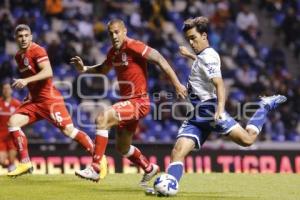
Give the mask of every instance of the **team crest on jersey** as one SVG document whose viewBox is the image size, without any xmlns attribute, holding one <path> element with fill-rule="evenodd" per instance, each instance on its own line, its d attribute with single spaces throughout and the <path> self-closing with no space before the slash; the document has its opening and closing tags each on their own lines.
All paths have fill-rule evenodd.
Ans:
<svg viewBox="0 0 300 200">
<path fill-rule="evenodd" d="M 22 73 L 28 70 L 31 70 L 32 68 L 30 64 L 29 66 L 29 62 L 28 58 L 25 57 L 24 61 L 23 59 L 23 63 L 25 67 L 21 69 L 18 70 Z"/>
<path fill-rule="evenodd" d="M 29 65 L 29 61 L 27 57 L 25 57 L 23 61 L 24 65 L 27 66 Z"/>
<path fill-rule="evenodd" d="M 123 52 L 121 57 L 122 59 L 122 61 L 123 65 L 127 66 L 128 64 L 127 54 L 124 52 Z"/>
</svg>

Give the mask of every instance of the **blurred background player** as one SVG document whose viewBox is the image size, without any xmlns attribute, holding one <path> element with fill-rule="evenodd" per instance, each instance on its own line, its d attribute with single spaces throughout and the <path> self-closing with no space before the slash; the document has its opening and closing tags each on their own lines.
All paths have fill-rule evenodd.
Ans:
<svg viewBox="0 0 300 200">
<path fill-rule="evenodd" d="M 8 128 L 11 135 L 13 137 L 19 153 L 20 161 L 15 170 L 8 173 L 8 176 L 18 176 L 32 171 L 33 167 L 28 154 L 27 139 L 20 127 L 30 124 L 42 119 L 45 119 L 57 127 L 67 136 L 75 140 L 79 143 L 92 155 L 94 150 L 94 145 L 92 141 L 86 133 L 74 127 L 72 120 L 64 103 L 63 97 L 60 93 L 54 86 L 52 80 L 53 75 L 52 70 L 47 53 L 44 48 L 33 42 L 32 41 L 32 34 L 28 25 L 20 24 L 15 29 L 15 39 L 19 49 L 15 57 L 22 79 L 15 79 L 12 85 L 14 88 L 21 89 L 27 86 L 29 90 L 28 101 L 24 102 L 9 119 Z M 106 168 L 102 170 L 106 173 Z"/>
<path fill-rule="evenodd" d="M 157 65 L 167 74 L 176 90 L 177 94 L 183 99 L 186 95 L 186 89 L 179 81 L 172 68 L 159 52 L 140 41 L 127 37 L 127 30 L 122 20 L 115 19 L 108 22 L 108 33 L 113 46 L 108 52 L 106 60 L 101 64 L 90 66 L 84 66 L 81 58 L 77 56 L 71 59 L 71 63 L 75 65 L 79 71 L 90 73 L 99 73 L 106 74 L 111 68 L 115 69 L 119 83 L 121 100 L 97 116 L 96 123 L 97 127 L 95 145 L 95 151 L 92 165 L 83 170 L 74 172 L 80 177 L 94 181 L 98 181 L 100 171 L 98 164 L 106 149 L 108 140 L 109 130 L 114 126 L 118 126 L 116 138 L 116 147 L 119 152 L 137 166 L 141 167 L 145 172 L 140 184 L 144 187 L 150 179 L 156 175 L 159 170 L 158 165 L 150 163 L 148 159 L 144 156 L 138 148 L 132 145 L 132 138 L 138 125 L 139 120 L 147 115 L 150 110 L 150 101 L 147 92 L 147 61 L 151 62 Z"/>
<path fill-rule="evenodd" d="M 17 152 L 16 147 L 14 144 L 12 136 L 9 134 L 8 130 L 8 126 L 7 124 L 10 117 L 21 104 L 20 101 L 12 97 L 12 89 L 10 84 L 8 80 L 4 82 L 3 82 L 1 86 L 0 110 L 0 165 L 7 168 L 9 172 L 15 169 L 15 161 L 17 156 Z"/>
<path fill-rule="evenodd" d="M 266 119 L 268 113 L 279 105 L 287 100 L 286 96 L 277 95 L 266 97 L 262 97 L 258 109 L 249 121 L 245 129 L 230 116 L 225 110 L 225 89 L 221 72 L 221 64 L 219 55 L 209 44 L 208 38 L 209 22 L 207 18 L 203 17 L 196 17 L 198 18 L 189 19 L 184 22 L 183 31 L 187 40 L 195 54 L 189 52 L 187 48 L 183 47 L 180 48 L 180 53 L 184 56 L 194 60 L 189 77 L 188 86 L 188 96 L 190 101 L 195 109 L 188 114 L 189 119 L 184 121 L 178 132 L 177 140 L 171 154 L 171 162 L 168 167 L 167 172 L 175 177 L 178 183 L 183 174 L 184 164 L 183 164 L 185 156 L 194 149 L 200 149 L 203 144 L 211 132 L 216 132 L 227 137 L 236 143 L 245 147 L 253 144 L 261 131 Z"/>
</svg>

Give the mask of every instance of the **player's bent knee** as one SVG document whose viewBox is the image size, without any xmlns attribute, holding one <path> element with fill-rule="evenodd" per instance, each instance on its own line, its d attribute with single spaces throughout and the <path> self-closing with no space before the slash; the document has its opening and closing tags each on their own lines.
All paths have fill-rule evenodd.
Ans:
<svg viewBox="0 0 300 200">
<path fill-rule="evenodd" d="M 241 145 L 244 147 L 248 147 L 252 145 L 253 143 L 253 141 L 247 140 L 243 141 L 242 140 Z"/>
<path fill-rule="evenodd" d="M 71 137 L 73 132 L 74 132 L 75 129 L 73 125 L 70 125 L 65 127 L 61 130 L 66 136 Z"/>
<path fill-rule="evenodd" d="M 102 124 L 104 120 L 104 114 L 102 111 L 101 114 L 100 112 L 96 118 L 95 123 L 98 124 Z"/>
<path fill-rule="evenodd" d="M 12 115 L 9 119 L 7 124 L 8 126 L 9 127 L 21 127 L 25 125 L 29 122 L 29 117 L 25 115 L 16 114 Z"/>
<path fill-rule="evenodd" d="M 96 119 L 96 123 L 97 129 L 106 130 L 110 129 L 110 128 L 118 123 L 118 120 L 116 116 L 115 111 L 111 109 L 104 112 L 99 113 L 99 114 Z"/>
<path fill-rule="evenodd" d="M 96 118 L 96 123 L 97 129 L 106 130 L 110 128 L 107 123 L 108 121 L 107 117 L 105 117 L 105 113 L 101 112 Z"/>
<path fill-rule="evenodd" d="M 20 127 L 20 124 L 17 116 L 16 115 L 12 115 L 9 119 L 8 124 L 7 123 L 8 127 Z"/>
<path fill-rule="evenodd" d="M 253 144 L 255 140 L 251 139 L 253 138 L 247 137 L 243 137 L 242 139 L 241 137 L 240 144 L 240 145 L 244 147 L 248 147 L 252 145 Z"/>
</svg>

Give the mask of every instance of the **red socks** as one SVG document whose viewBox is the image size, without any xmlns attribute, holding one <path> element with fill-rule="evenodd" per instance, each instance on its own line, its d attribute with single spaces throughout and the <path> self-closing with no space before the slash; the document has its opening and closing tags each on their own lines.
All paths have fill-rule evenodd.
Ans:
<svg viewBox="0 0 300 200">
<path fill-rule="evenodd" d="M 99 172 L 100 171 L 99 166 L 99 164 L 105 152 L 108 141 L 108 130 L 97 130 L 96 133 L 95 144 L 95 148 L 93 158 L 93 162 L 92 167 L 93 167 L 95 171 Z"/>
<path fill-rule="evenodd" d="M 148 159 L 143 155 L 139 149 L 134 146 L 131 145 L 129 150 L 128 153 L 124 155 L 124 156 L 128 158 L 131 162 L 140 167 L 147 173 L 150 173 L 148 172 L 152 171 L 152 166 Z"/>
<path fill-rule="evenodd" d="M 24 163 L 29 162 L 30 162 L 30 160 L 28 152 L 28 143 L 27 139 L 25 135 L 21 129 L 17 127 L 9 127 L 9 131 L 13 138 L 15 144 L 17 148 L 19 154 L 20 162 Z"/>
<path fill-rule="evenodd" d="M 94 145 L 90 137 L 84 132 L 77 129 L 74 129 L 73 133 L 74 131 L 78 132 L 73 135 L 75 135 L 74 140 L 76 141 L 84 147 L 86 151 L 88 151 L 92 156 L 94 152 Z"/>
</svg>

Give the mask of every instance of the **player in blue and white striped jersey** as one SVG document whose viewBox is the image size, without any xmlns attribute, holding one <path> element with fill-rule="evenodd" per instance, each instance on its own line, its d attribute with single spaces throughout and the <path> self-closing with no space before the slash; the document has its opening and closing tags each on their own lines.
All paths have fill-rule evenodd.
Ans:
<svg viewBox="0 0 300 200">
<path fill-rule="evenodd" d="M 245 129 L 240 126 L 225 110 L 225 90 L 221 72 L 221 64 L 219 55 L 214 49 L 209 46 L 208 35 L 208 29 L 209 23 L 207 18 L 203 17 L 199 17 L 186 20 L 183 27 L 184 34 L 195 54 L 191 53 L 184 47 L 180 47 L 180 53 L 184 56 L 194 60 L 188 82 L 189 101 L 193 104 L 194 110 L 190 112 L 188 120 L 184 121 L 178 132 L 177 140 L 171 154 L 171 162 L 166 172 L 171 174 L 179 181 L 183 173 L 183 164 L 184 158 L 188 153 L 194 149 L 200 149 L 208 136 L 213 131 L 219 133 L 228 137 L 236 143 L 242 146 L 249 146 L 254 143 L 264 124 L 268 113 L 282 103 L 286 101 L 286 97 L 281 95 L 276 95 L 268 97 L 262 97 L 259 103 L 260 107 L 255 113 L 249 121 Z"/>
</svg>

